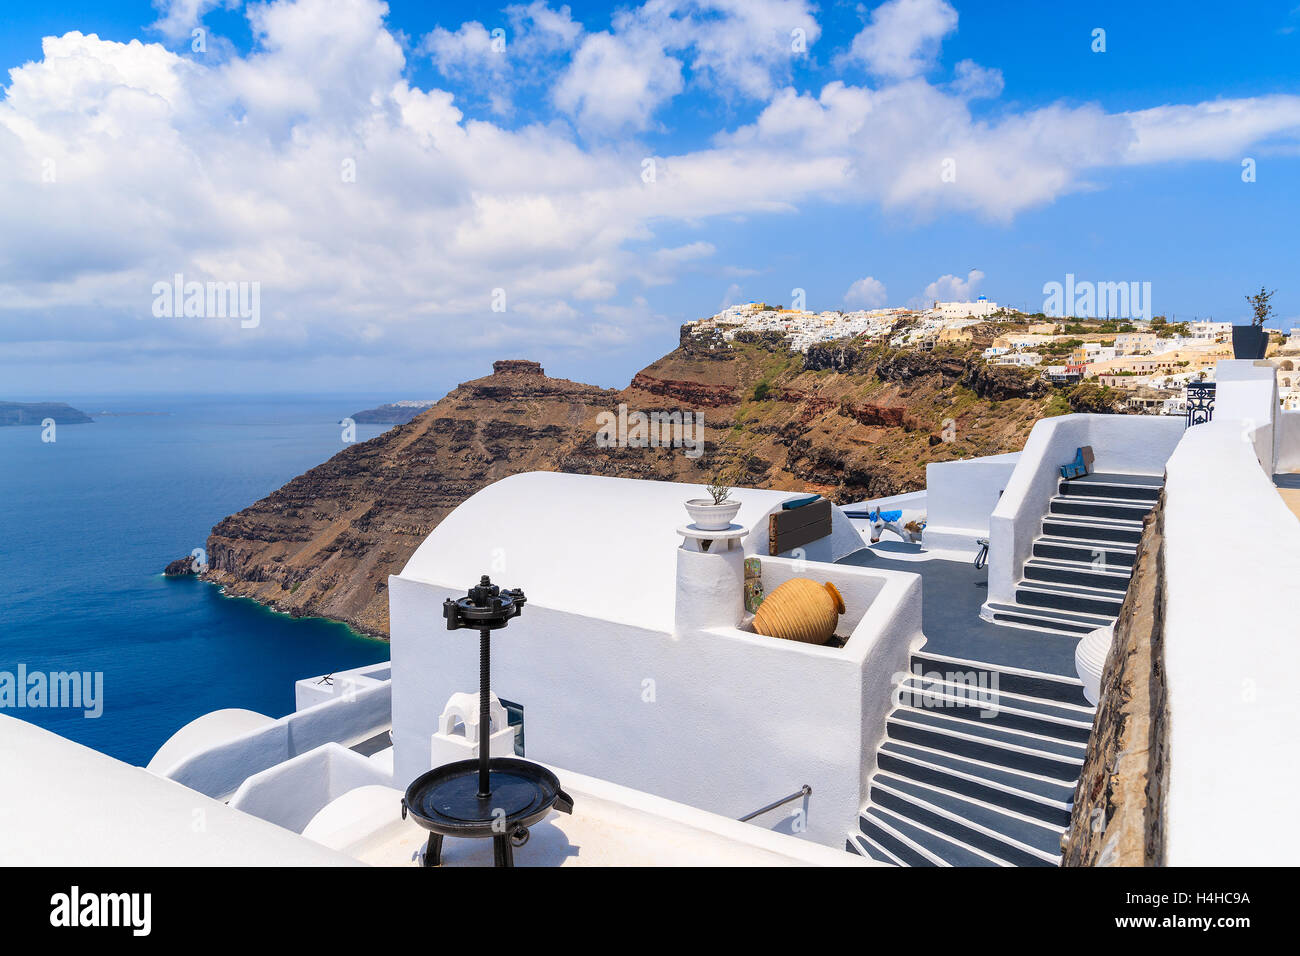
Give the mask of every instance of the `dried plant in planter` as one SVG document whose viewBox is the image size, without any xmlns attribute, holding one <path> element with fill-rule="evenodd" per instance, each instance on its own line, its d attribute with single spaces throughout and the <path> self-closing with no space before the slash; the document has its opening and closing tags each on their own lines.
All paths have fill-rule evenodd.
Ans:
<svg viewBox="0 0 1300 956">
<path fill-rule="evenodd" d="M 715 505 L 721 505 L 728 497 L 731 491 L 731 487 L 727 482 L 729 480 L 720 474 L 714 476 L 706 486 L 706 490 L 712 498 Z"/>
</svg>

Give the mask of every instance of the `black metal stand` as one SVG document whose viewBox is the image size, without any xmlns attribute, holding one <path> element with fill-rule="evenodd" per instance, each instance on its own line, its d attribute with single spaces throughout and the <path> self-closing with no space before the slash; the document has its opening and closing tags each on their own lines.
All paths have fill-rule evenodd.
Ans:
<svg viewBox="0 0 1300 956">
<path fill-rule="evenodd" d="M 491 795 L 489 775 L 490 717 L 490 629 L 484 627 L 480 632 L 479 714 L 479 758 L 478 795 L 480 799 L 487 799 Z"/>
<path fill-rule="evenodd" d="M 513 867 L 513 851 L 510 836 L 500 834 L 493 837 L 494 863 L 495 867 Z"/>
<path fill-rule="evenodd" d="M 423 862 L 426 867 L 440 866 L 444 836 L 492 838 L 494 863 L 497 867 L 513 867 L 513 848 L 528 842 L 528 827 L 544 818 L 551 808 L 564 813 L 572 813 L 573 801 L 562 790 L 554 774 L 542 766 L 512 757 L 490 758 L 491 726 L 490 702 L 491 694 L 490 634 L 519 615 L 526 601 L 522 590 L 501 590 L 484 574 L 478 586 L 469 589 L 467 597 L 443 602 L 447 629 L 477 629 L 479 633 L 479 753 L 476 760 L 459 761 L 430 770 L 411 783 L 402 801 L 403 819 L 409 812 L 419 824 L 430 831 Z M 494 782 L 499 790 L 493 802 Z"/>
<path fill-rule="evenodd" d="M 441 865 L 441 853 L 444 838 L 442 834 L 431 831 L 427 844 L 423 864 L 426 867 L 435 867 Z"/>
</svg>

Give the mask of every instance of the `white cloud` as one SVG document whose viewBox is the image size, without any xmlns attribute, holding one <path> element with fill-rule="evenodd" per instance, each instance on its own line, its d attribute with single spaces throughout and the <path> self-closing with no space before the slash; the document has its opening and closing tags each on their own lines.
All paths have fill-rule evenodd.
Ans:
<svg viewBox="0 0 1300 956">
<path fill-rule="evenodd" d="M 718 312 L 742 301 L 742 287 L 736 283 L 731 283 L 726 290 L 718 307 Z"/>
<path fill-rule="evenodd" d="M 190 37 L 192 29 L 200 24 L 205 13 L 221 4 L 229 8 L 236 5 L 237 0 L 155 0 L 154 7 L 160 12 L 160 17 L 151 27 L 172 40 Z"/>
<path fill-rule="evenodd" d="M 709 78 L 714 85 L 753 98 L 768 98 L 775 90 L 775 79 L 788 79 L 798 58 L 809 54 L 822 33 L 810 3 L 805 0 L 698 0 L 680 5 L 686 9 L 690 30 L 686 35 L 694 54 L 690 64 L 696 75 Z"/>
<path fill-rule="evenodd" d="M 788 213 L 811 201 L 875 206 L 902 215 L 970 214 L 1001 221 L 1087 185 L 1096 172 L 1135 164 L 1238 157 L 1243 149 L 1297 141 L 1300 97 L 1274 95 L 1109 114 L 1095 104 L 998 111 L 990 121 L 971 116 L 972 88 L 942 88 L 917 77 L 871 86 L 832 82 L 815 92 L 777 88 L 753 121 L 680 153 L 661 145 L 654 183 L 641 180 L 644 145 L 612 133 L 664 121 L 656 112 L 694 71 L 690 23 L 748 22 L 749 36 L 776 37 L 804 4 L 763 5 L 764 16 L 743 20 L 737 6 L 657 0 L 618 16 L 611 31 L 583 34 L 566 11 L 532 5 L 519 15 L 570 68 L 568 103 L 581 122 L 601 123 L 608 135 L 588 145 L 545 109 L 537 123 L 510 128 L 473 117 L 451 91 L 412 87 L 401 45 L 385 25 L 379 0 L 278 0 L 249 8 L 255 48 L 224 60 L 176 55 L 157 43 L 118 43 L 74 32 L 44 39 L 41 58 L 12 70 L 0 104 L 0 280 L 0 331 L 9 361 L 218 356 L 301 362 L 304 355 L 379 356 L 429 356 L 497 341 L 517 346 L 572 341 L 598 323 L 606 330 L 647 311 L 630 307 L 651 287 L 707 267 L 731 279 L 771 266 L 701 240 L 668 245 L 656 236 L 728 218 Z M 263 322 L 256 331 L 218 320 L 155 320 L 150 314 L 152 284 L 180 272 L 188 279 L 261 282 Z M 708 87 L 722 97 L 763 85 L 746 71 L 755 62 L 777 78 L 786 66 L 774 52 L 735 60 L 720 53 Z M 928 298 L 967 298 L 978 280 L 975 274 L 932 282 Z M 955 76 L 985 90 L 990 80 L 968 67 Z M 505 290 L 507 312 L 492 312 L 492 290 Z M 955 160 L 955 180 L 940 178 L 944 159 Z M 601 36 L 611 49 L 593 54 L 587 44 Z M 731 271 L 708 264 L 716 254 L 735 264 Z M 649 39 L 666 36 L 682 60 Z"/>
<path fill-rule="evenodd" d="M 488 28 L 478 21 L 464 22 L 455 32 L 438 27 L 425 37 L 421 45 L 423 51 L 429 53 L 434 63 L 445 76 L 454 77 L 484 73 L 498 74 L 506 70 L 508 45 L 504 35 L 499 36 L 494 50 L 494 39 Z"/>
<path fill-rule="evenodd" d="M 1131 125 L 1134 135 L 1125 153 L 1124 160 L 1133 164 L 1202 159 L 1240 159 L 1242 150 L 1255 143 L 1264 141 L 1281 132 L 1290 132 L 1293 138 L 1300 110 L 1300 95 L 1274 95 L 1244 99 L 1211 101 L 1197 104 L 1169 105 L 1123 114 Z"/>
<path fill-rule="evenodd" d="M 418 48 L 420 53 L 427 54 L 442 75 L 481 95 L 497 115 L 513 113 L 515 96 L 520 89 L 538 86 L 551 71 L 552 59 L 574 49 L 583 31 L 582 25 L 573 19 L 568 5 L 553 9 L 543 0 L 534 0 L 530 4 L 507 6 L 503 23 L 484 24 L 478 21 L 466 21 L 453 31 L 439 25 L 423 37 Z"/>
<path fill-rule="evenodd" d="M 936 301 L 955 301 L 959 302 L 972 301 L 978 290 L 979 285 L 985 277 L 984 273 L 977 269 L 971 269 L 965 279 L 948 273 L 926 286 L 921 298 L 927 307 Z"/>
<path fill-rule="evenodd" d="M 885 284 L 871 276 L 868 276 L 854 281 L 844 295 L 844 303 L 852 307 L 863 309 L 874 309 L 883 307 L 888 302 Z"/>
<path fill-rule="evenodd" d="M 600 130 L 615 132 L 627 127 L 637 130 L 648 128 L 653 112 L 683 89 L 682 66 L 680 61 L 666 54 L 652 33 L 642 32 L 615 34 L 601 31 L 586 37 L 575 54 L 570 66 L 553 91 L 554 102 L 561 109 L 573 115 L 582 125 Z"/>
<path fill-rule="evenodd" d="M 1000 95 L 1004 87 L 1004 79 L 1000 70 L 983 67 L 971 59 L 958 61 L 954 69 L 953 91 L 959 96 L 969 99 L 988 98 L 995 98 Z"/>
<path fill-rule="evenodd" d="M 905 79 L 925 72 L 934 65 L 942 38 L 956 28 L 958 17 L 956 10 L 944 0 L 888 0 L 872 12 L 870 23 L 853 39 L 849 54 L 850 58 L 863 63 L 873 75 L 894 79 Z"/>
<path fill-rule="evenodd" d="M 553 92 L 554 102 L 581 125 L 599 131 L 649 128 L 655 113 L 685 88 L 685 77 L 719 93 L 763 100 L 775 92 L 777 81 L 788 81 L 799 58 L 806 57 L 821 33 L 808 0 L 650 0 L 639 7 L 621 10 L 613 17 L 610 30 L 588 35 Z"/>
<path fill-rule="evenodd" d="M 540 50 L 553 51 L 572 48 L 583 31 L 582 25 L 572 18 L 571 9 L 566 5 L 552 10 L 543 0 L 534 0 L 530 4 L 507 7 L 506 13 L 514 28 L 516 46 L 522 45 L 528 53 Z"/>
</svg>

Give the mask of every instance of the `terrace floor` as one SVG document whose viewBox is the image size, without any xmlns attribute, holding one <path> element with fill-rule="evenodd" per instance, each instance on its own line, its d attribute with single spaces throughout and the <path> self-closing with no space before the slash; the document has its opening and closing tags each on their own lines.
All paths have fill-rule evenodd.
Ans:
<svg viewBox="0 0 1300 956">
<path fill-rule="evenodd" d="M 978 571 L 970 560 L 957 561 L 925 556 L 917 545 L 883 541 L 873 547 L 865 548 L 840 560 L 840 564 L 920 574 L 922 581 L 922 628 L 927 640 L 923 650 L 930 653 L 1060 675 L 1075 677 L 1074 653 L 1078 638 L 994 624 L 980 619 L 979 611 L 987 596 L 988 576 L 987 568 Z"/>
<path fill-rule="evenodd" d="M 1277 474 L 1273 476 L 1274 483 L 1277 488 L 1281 497 L 1293 514 L 1300 518 L 1300 473 L 1290 473 L 1288 474 Z"/>
</svg>

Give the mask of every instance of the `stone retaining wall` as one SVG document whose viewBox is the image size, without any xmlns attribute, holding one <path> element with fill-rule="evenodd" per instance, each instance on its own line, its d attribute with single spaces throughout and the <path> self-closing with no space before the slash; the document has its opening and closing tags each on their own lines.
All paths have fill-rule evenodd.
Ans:
<svg viewBox="0 0 1300 956">
<path fill-rule="evenodd" d="M 1076 790 L 1070 826 L 1062 838 L 1062 866 L 1161 866 L 1164 858 L 1163 806 L 1167 787 L 1168 751 L 1168 715 L 1164 661 L 1164 620 L 1165 578 L 1163 556 L 1164 494 L 1146 521 L 1131 583 L 1115 628 L 1115 636 L 1103 672 L 1099 703 L 1081 777 Z"/>
</svg>

